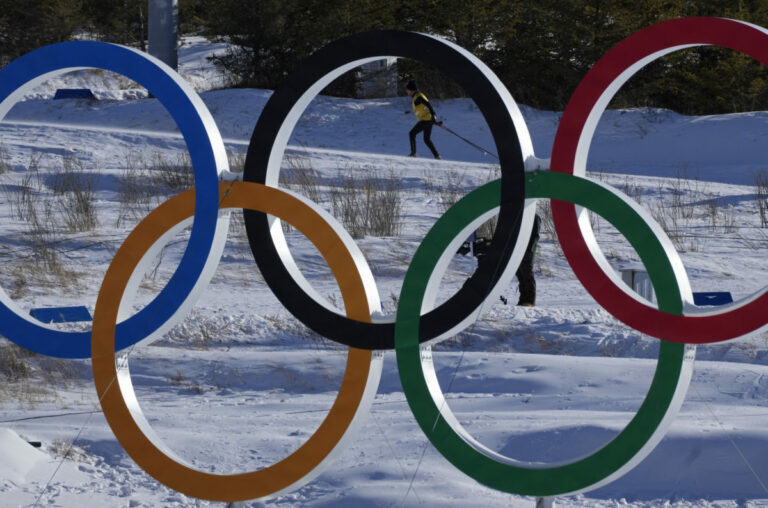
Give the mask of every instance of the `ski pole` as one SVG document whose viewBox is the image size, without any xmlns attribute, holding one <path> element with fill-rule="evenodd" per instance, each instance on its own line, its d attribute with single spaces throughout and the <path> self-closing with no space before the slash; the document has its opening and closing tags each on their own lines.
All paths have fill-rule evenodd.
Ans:
<svg viewBox="0 0 768 508">
<path fill-rule="evenodd" d="M 491 152 L 483 148 L 458 134 L 454 131 L 446 127 L 441 122 L 436 124 L 445 130 L 450 133 L 459 138 L 473 147 L 479 150 L 485 154 L 492 156 L 498 160 L 498 156 Z"/>
</svg>

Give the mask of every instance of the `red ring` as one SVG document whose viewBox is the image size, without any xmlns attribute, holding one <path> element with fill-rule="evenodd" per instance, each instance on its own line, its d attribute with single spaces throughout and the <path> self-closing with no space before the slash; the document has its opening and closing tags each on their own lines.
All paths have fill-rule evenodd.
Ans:
<svg viewBox="0 0 768 508">
<path fill-rule="evenodd" d="M 729 48 L 747 55 L 768 66 L 768 31 L 754 25 L 728 19 L 695 17 L 677 19 L 657 24 L 636 33 L 619 43 L 601 58 L 583 79 L 572 96 L 564 112 L 556 134 L 552 152 L 551 171 L 583 175 L 584 167 L 575 168 L 578 144 L 585 131 L 589 115 L 599 107 L 604 108 L 610 97 L 604 94 L 610 86 L 616 83 L 620 86 L 630 76 L 621 76 L 642 60 L 650 61 L 674 50 L 693 45 L 714 45 Z M 619 320 L 643 333 L 668 341 L 699 344 L 723 341 L 754 332 L 767 324 L 768 294 L 764 288 L 758 296 L 739 306 L 717 314 L 679 316 L 666 313 L 641 303 L 615 284 L 601 268 L 591 253 L 578 223 L 576 209 L 574 204 L 552 200 L 553 219 L 558 237 L 566 257 L 574 272 L 582 284 L 598 303 Z M 603 104 L 597 105 L 601 97 Z"/>
</svg>

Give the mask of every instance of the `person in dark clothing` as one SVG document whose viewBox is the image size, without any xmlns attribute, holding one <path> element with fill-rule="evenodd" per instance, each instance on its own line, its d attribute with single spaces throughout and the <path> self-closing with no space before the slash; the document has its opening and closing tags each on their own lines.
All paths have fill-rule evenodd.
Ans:
<svg viewBox="0 0 768 508">
<path fill-rule="evenodd" d="M 436 122 L 436 115 L 433 108 L 424 93 L 418 91 L 415 81 L 410 81 L 406 86 L 406 92 L 412 99 L 412 109 L 418 121 L 416 125 L 410 130 L 409 134 L 411 151 L 409 156 L 416 156 L 416 136 L 419 132 L 423 132 L 423 138 L 425 143 L 432 153 L 435 159 L 441 159 L 441 158 L 431 140 L 431 135 L 432 127 L 436 124 L 441 126 L 441 122 Z"/>
<path fill-rule="evenodd" d="M 533 226 L 530 239 L 520 265 L 516 273 L 519 284 L 520 297 L 517 305 L 522 306 L 535 306 L 536 296 L 536 283 L 533 272 L 533 268 L 535 259 L 535 254 L 539 239 L 540 219 L 537 213 L 534 218 Z"/>
<path fill-rule="evenodd" d="M 516 273 L 519 285 L 520 296 L 517 305 L 531 307 L 535 306 L 536 298 L 536 283 L 533 271 L 536 250 L 539 238 L 540 220 L 539 216 L 535 214 L 531 235 L 523 257 Z M 485 261 L 485 257 L 491 246 L 491 240 L 483 237 L 470 241 L 464 242 L 462 246 L 458 249 L 457 253 L 463 255 L 471 252 L 477 258 L 478 268 Z M 506 298 L 502 296 L 500 298 L 505 305 L 507 302 Z"/>
</svg>

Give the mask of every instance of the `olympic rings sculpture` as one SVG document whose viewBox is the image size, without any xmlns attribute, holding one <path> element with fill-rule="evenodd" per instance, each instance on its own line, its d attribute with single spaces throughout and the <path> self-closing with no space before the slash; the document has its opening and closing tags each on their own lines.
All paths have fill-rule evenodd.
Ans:
<svg viewBox="0 0 768 508">
<path fill-rule="evenodd" d="M 81 41 L 62 43 L 32 51 L 0 70 L 0 120 L 30 87 L 52 75 L 87 66 L 115 71 L 141 83 L 167 107 L 182 132 L 194 164 L 195 189 L 174 197 L 150 213 L 128 236 L 111 263 L 98 294 L 91 332 L 69 333 L 58 331 L 28 316 L 0 289 L 0 334 L 34 352 L 65 358 L 92 358 L 95 387 L 107 421 L 127 453 L 156 480 L 189 496 L 227 502 L 274 497 L 303 485 L 322 472 L 348 441 L 370 407 L 381 375 L 382 350 L 394 348 L 403 389 L 414 417 L 432 444 L 461 471 L 488 487 L 512 493 L 545 496 L 584 492 L 614 481 L 644 459 L 662 438 L 683 401 L 691 378 L 696 344 L 726 340 L 753 332 L 768 324 L 760 311 L 768 300 L 768 290 L 718 311 L 703 311 L 693 306 L 691 289 L 680 258 L 666 235 L 645 210 L 614 188 L 585 177 L 587 151 L 599 117 L 620 86 L 644 65 L 667 53 L 690 46 L 712 44 L 735 49 L 768 65 L 768 30 L 744 22 L 715 18 L 684 18 L 646 28 L 619 43 L 594 65 L 569 101 L 556 134 L 550 172 L 525 173 L 524 162 L 534 151 L 523 117 L 507 89 L 485 64 L 456 44 L 428 35 L 392 31 L 370 32 L 335 41 L 305 60 L 271 96 L 258 120 L 248 149 L 243 182 L 218 182 L 228 167 L 223 142 L 213 119 L 198 96 L 173 70 L 144 53 L 111 44 Z M 537 198 L 551 198 L 555 225 L 566 257 L 585 288 L 611 315 L 642 332 L 662 339 L 657 368 L 647 396 L 632 420 L 612 441 L 586 458 L 548 466 L 521 462 L 489 450 L 463 429 L 445 401 L 433 368 L 430 344 L 459 332 L 474 321 L 484 302 L 494 299 L 519 266 L 532 226 Z M 132 345 L 153 342 L 185 316 L 213 274 L 223 251 L 230 217 L 219 209 L 244 208 L 247 232 L 256 261 L 274 294 L 306 326 L 350 348 L 340 394 L 319 429 L 294 453 L 264 470 L 220 476 L 196 469 L 172 452 L 154 432 L 139 408 L 126 361 L 115 361 L 116 352 Z M 376 285 L 362 252 L 337 221 L 315 203 L 277 187 L 281 160 L 293 127 L 314 96 L 336 77 L 360 64 L 388 56 L 413 58 L 441 69 L 463 86 L 485 117 L 499 152 L 502 177 L 469 193 L 437 221 L 418 249 L 406 274 L 395 317 L 372 320 L 381 310 Z M 584 210 L 592 210 L 611 222 L 636 250 L 650 274 L 658 302 L 656 307 L 623 286 L 599 249 Z M 455 250 L 468 234 L 497 212 L 500 217 L 486 266 L 479 269 L 458 292 L 440 306 L 434 306 L 439 283 Z M 315 291 L 296 267 L 276 218 L 288 221 L 312 241 L 329 264 L 342 292 L 346 312 L 342 312 Z M 158 251 L 192 220 L 192 232 L 181 262 L 165 288 L 142 311 L 124 318 L 138 282 Z"/>
</svg>

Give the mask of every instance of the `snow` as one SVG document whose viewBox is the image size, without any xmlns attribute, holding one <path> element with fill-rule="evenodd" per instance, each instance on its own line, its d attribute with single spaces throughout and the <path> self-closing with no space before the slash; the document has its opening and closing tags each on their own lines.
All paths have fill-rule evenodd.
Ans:
<svg viewBox="0 0 768 508">
<path fill-rule="evenodd" d="M 30 450 L 30 444 L 23 440 L 12 430 L 8 428 L 0 428 L 0 451 L 1 455 L 0 466 L 0 477 L 19 483 L 25 482 L 28 473 L 38 464 L 49 459 L 48 455 L 34 448 Z"/>
<path fill-rule="evenodd" d="M 253 470 L 275 462 L 299 447 L 322 421 L 341 382 L 346 350 L 305 330 L 278 302 L 259 275 L 241 228 L 234 226 L 220 268 L 191 315 L 157 344 L 129 351 L 130 365 L 137 396 L 150 422 L 169 447 L 197 467 L 221 474 Z M 137 221 L 165 197 L 159 195 L 118 226 L 121 182 L 127 167 L 161 157 L 173 162 L 186 148 L 167 111 L 132 85 L 112 76 L 81 72 L 46 84 L 14 108 L 0 126 L 0 158 L 9 170 L 0 175 L 0 284 L 24 308 L 85 304 L 92 313 L 98 288 L 116 249 Z M 585 292 L 544 228 L 537 261 L 538 307 L 518 309 L 515 281 L 504 292 L 510 303 L 489 302 L 470 329 L 435 348 L 436 373 L 453 411 L 473 436 L 492 449 L 520 460 L 551 462 L 575 459 L 606 444 L 632 418 L 650 385 L 659 343 L 617 322 Z M 691 117 L 656 109 L 609 110 L 599 124 L 589 156 L 589 175 L 618 187 L 656 213 L 682 203 L 691 216 L 678 216 L 679 248 L 694 291 L 730 291 L 738 301 L 763 288 L 766 234 L 758 215 L 753 175 L 767 168 L 762 141 L 768 137 L 767 112 Z M 626 476 L 598 490 L 555 500 L 557 506 L 667 506 L 702 507 L 768 506 L 768 335 L 759 332 L 747 338 L 699 347 L 691 388 L 678 417 L 654 453 Z M 63 361 L 32 356 L 33 377 L 10 379 L 0 388 L 0 494 L 3 506 L 212 506 L 166 488 L 143 472 L 120 447 L 99 409 L 88 361 Z M 456 186 L 461 195 L 495 177 L 494 159 L 436 128 L 432 137 L 444 160 L 408 157 L 407 132 L 414 123 L 407 98 L 355 100 L 317 97 L 304 114 L 291 138 L 284 166 L 312 167 L 319 175 L 319 201 L 329 207 L 328 191 L 342 174 L 377 174 L 398 179 L 406 212 L 398 238 L 365 237 L 357 240 L 376 278 L 385 314 L 393 314 L 407 265 L 424 234 L 443 212 L 439 187 Z M 459 472 L 430 445 L 407 408 L 392 352 L 386 354 L 380 388 L 363 428 L 329 470 L 298 491 L 263 503 L 269 506 L 534 506 L 533 498 L 494 492 Z M 73 158 L 96 177 L 97 231 L 57 236 L 68 276 L 30 273 L 26 223 L 13 211 L 31 160 L 40 166 L 36 196 L 55 204 L 52 188 L 63 157 Z M 227 48 L 191 37 L 181 50 L 180 71 L 199 91 L 218 124 L 230 152 L 243 154 L 270 90 L 220 89 L 228 82 L 204 57 Z M 484 120 L 470 99 L 435 101 L 435 108 L 445 124 L 493 153 L 495 146 Z M 305 277 L 331 301 L 342 301 L 328 270 L 312 246 L 294 231 L 286 236 Z M 561 113 L 522 107 L 538 159 L 548 159 Z M 184 250 L 184 233 L 166 249 L 155 273 L 146 276 L 134 307 L 139 308 L 163 287 Z M 637 262 L 636 254 L 614 229 L 599 220 L 594 226 L 603 251 L 614 266 Z M 456 256 L 443 283 L 441 298 L 447 298 L 476 267 L 472 258 Z M 92 88 L 100 101 L 50 100 L 60 86 Z M 712 226 L 711 201 L 719 203 Z M 419 138 L 419 155 L 429 155 Z M 40 451 L 25 441 L 42 441 Z"/>
</svg>

